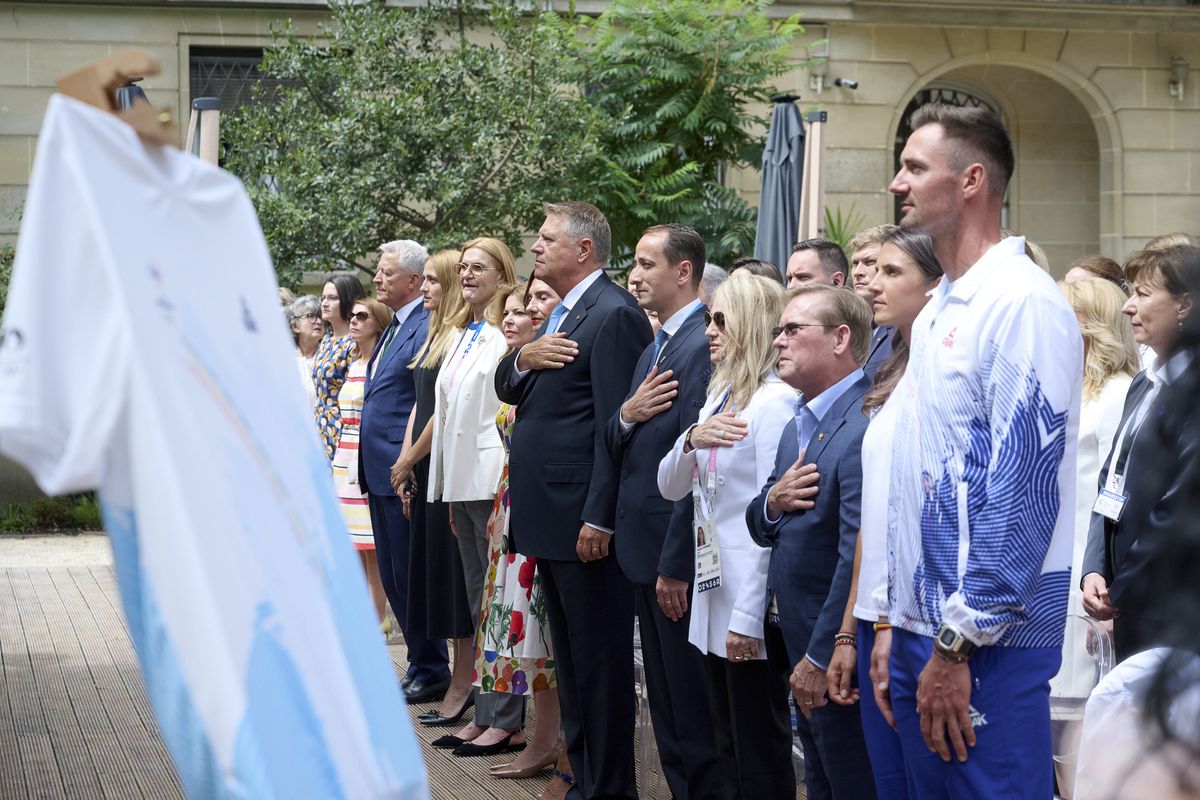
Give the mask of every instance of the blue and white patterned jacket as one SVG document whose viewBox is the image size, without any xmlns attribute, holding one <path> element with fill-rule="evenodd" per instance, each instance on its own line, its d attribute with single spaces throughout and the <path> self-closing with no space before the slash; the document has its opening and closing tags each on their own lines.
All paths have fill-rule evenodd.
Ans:
<svg viewBox="0 0 1200 800">
<path fill-rule="evenodd" d="M 1069 587 L 1074 515 L 1075 457 L 1082 376 L 1082 340 L 1076 317 L 1052 278 L 1025 256 L 1023 237 L 1011 237 L 994 246 L 956 282 L 943 278 L 914 324 L 908 372 L 896 390 L 900 404 L 893 457 L 888 539 L 890 619 L 897 627 L 931 637 L 944 620 L 980 646 L 1055 647 L 1061 646 Z"/>
</svg>

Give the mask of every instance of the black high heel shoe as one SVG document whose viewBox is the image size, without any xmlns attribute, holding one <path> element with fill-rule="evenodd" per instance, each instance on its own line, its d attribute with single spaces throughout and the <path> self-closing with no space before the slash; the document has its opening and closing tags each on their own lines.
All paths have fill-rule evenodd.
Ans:
<svg viewBox="0 0 1200 800">
<path fill-rule="evenodd" d="M 424 726 L 443 726 L 453 724 L 460 720 L 466 711 L 474 705 L 475 701 L 474 693 L 468 694 L 468 696 L 459 710 L 451 716 L 443 716 L 435 709 L 417 716 L 417 721 Z"/>
<path fill-rule="evenodd" d="M 520 731 L 513 731 L 503 739 L 490 745 L 478 745 L 473 742 L 466 742 L 453 750 L 451 755 L 462 757 L 490 756 L 506 752 L 518 752 L 526 748 L 526 742 L 513 744 L 512 739 Z"/>
</svg>

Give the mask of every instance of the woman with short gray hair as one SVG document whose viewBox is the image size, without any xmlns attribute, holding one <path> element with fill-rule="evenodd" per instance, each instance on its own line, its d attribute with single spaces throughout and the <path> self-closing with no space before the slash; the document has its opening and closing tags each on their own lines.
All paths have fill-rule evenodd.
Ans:
<svg viewBox="0 0 1200 800">
<path fill-rule="evenodd" d="M 309 407 L 315 414 L 316 404 L 316 391 L 313 379 L 313 369 L 318 348 L 325 333 L 325 326 L 321 316 L 319 299 L 311 295 L 303 295 L 296 298 L 289 307 L 289 322 L 297 348 L 296 358 L 309 403 Z"/>
</svg>

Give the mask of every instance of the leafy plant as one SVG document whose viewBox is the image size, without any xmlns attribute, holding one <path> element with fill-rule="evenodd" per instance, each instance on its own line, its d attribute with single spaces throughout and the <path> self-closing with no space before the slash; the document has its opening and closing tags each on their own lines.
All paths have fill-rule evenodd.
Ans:
<svg viewBox="0 0 1200 800">
<path fill-rule="evenodd" d="M 852 203 L 848 212 L 844 216 L 840 206 L 832 212 L 827 205 L 824 210 L 824 234 L 825 238 L 838 244 L 843 250 L 847 249 L 852 238 L 862 225 L 865 219 L 864 215 L 856 212 L 855 204 Z"/>
<path fill-rule="evenodd" d="M 93 493 L 85 493 L 58 497 L 38 497 L 24 503 L 8 503 L 0 513 L 0 533 L 27 533 L 53 531 L 103 530 L 98 501 Z"/>
<path fill-rule="evenodd" d="M 276 31 L 261 70 L 284 80 L 272 97 L 259 90 L 256 101 L 229 120 L 226 166 L 246 181 L 282 281 L 289 284 L 303 268 L 353 267 L 381 242 L 399 238 L 417 239 L 432 249 L 458 244 L 475 235 L 493 235 L 517 247 L 522 233 L 538 224 L 542 201 L 586 195 L 572 182 L 581 165 L 598 160 L 599 114 L 572 89 L 576 22 L 549 11 L 523 17 L 516 4 L 499 1 L 477 5 L 434 0 L 413 8 L 386 7 L 381 3 L 336 2 L 321 41 L 301 38 L 289 27 Z"/>
<path fill-rule="evenodd" d="M 588 178 L 614 230 L 614 255 L 628 257 L 646 226 L 675 220 L 695 226 L 708 242 L 710 260 L 725 262 L 752 250 L 757 214 L 723 180 L 724 171 L 734 166 L 759 166 L 767 119 L 750 111 L 778 92 L 769 82 L 789 69 L 788 52 L 793 41 L 802 31 L 798 16 L 774 22 L 767 17 L 768 0 L 615 0 L 592 25 L 579 62 L 588 95 L 609 118 L 602 140 L 604 156 Z"/>
</svg>

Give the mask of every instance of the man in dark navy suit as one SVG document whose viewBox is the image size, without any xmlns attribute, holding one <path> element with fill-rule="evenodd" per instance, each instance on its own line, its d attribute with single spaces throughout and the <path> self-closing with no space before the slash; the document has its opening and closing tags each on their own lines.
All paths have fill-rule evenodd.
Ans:
<svg viewBox="0 0 1200 800">
<path fill-rule="evenodd" d="M 730 797 L 733 788 L 721 773 L 708 705 L 703 654 L 688 642 L 690 588 L 695 570 L 692 533 L 693 507 L 691 497 L 672 503 L 662 498 L 657 488 L 658 465 L 681 434 L 696 422 L 705 398 L 711 368 L 705 318 L 706 308 L 697 297 L 705 262 L 705 242 L 695 230 L 680 224 L 652 226 L 639 240 L 628 281 L 642 309 L 655 312 L 662 326 L 636 366 L 627 399 L 606 427 L 610 448 L 620 472 L 614 540 L 620 568 L 633 584 L 654 732 L 666 781 L 675 800 Z"/>
<path fill-rule="evenodd" d="M 861 369 L 870 335 L 871 314 L 863 299 L 842 288 L 811 284 L 791 289 L 774 346 L 780 351 L 779 376 L 802 393 L 795 416 L 782 433 L 773 472 L 760 494 L 747 508 L 747 523 L 752 537 L 761 545 L 772 548 L 768 582 L 773 619 L 777 619 L 793 669 L 791 683 L 801 713 L 796 726 L 804 748 L 807 795 L 811 800 L 846 798 L 868 800 L 876 796 L 857 707 L 827 704 L 825 677 L 849 592 L 861 512 L 861 450 L 868 419 L 861 412 L 862 397 L 871 385 Z M 811 497 L 812 464 L 818 477 L 816 497 Z"/>
<path fill-rule="evenodd" d="M 649 321 L 630 295 L 604 275 L 612 238 L 607 221 L 599 210 L 587 203 L 547 204 L 546 217 L 532 251 L 535 255 L 534 276 L 546 282 L 562 299 L 535 341 L 503 360 L 497 369 L 496 386 L 499 398 L 518 407 L 510 451 L 510 528 L 517 551 L 537 559 L 547 605 L 567 749 L 575 780 L 571 797 L 636 797 L 633 750 L 634 706 L 632 648 L 633 589 L 610 551 L 618 487 L 617 476 L 603 430 L 623 401 L 639 356 L 652 339 Z"/>
<path fill-rule="evenodd" d="M 382 333 L 369 363 L 364 392 L 360 439 L 360 472 L 365 483 L 382 584 L 405 638 L 410 665 L 401 684 L 410 703 L 439 699 L 449 685 L 448 655 L 445 642 L 426 639 L 423 635 L 408 632 L 406 623 L 409 546 L 409 521 L 404 517 L 402 500 L 394 492 L 390 478 L 391 469 L 400 454 L 410 413 L 415 402 L 415 389 L 409 365 L 426 336 L 428 317 L 420 292 L 421 275 L 428 255 L 424 247 L 408 239 L 382 244 L 378 269 L 374 279 L 378 299 L 396 313 L 391 324 Z"/>
</svg>

